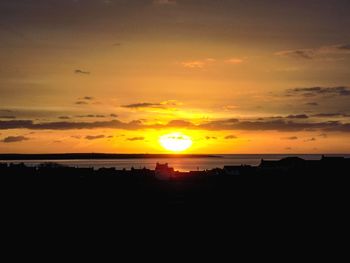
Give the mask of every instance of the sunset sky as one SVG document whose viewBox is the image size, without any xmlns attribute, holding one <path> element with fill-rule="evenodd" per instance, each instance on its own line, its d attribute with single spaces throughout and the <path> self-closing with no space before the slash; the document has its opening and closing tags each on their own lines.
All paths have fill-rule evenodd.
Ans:
<svg viewBox="0 0 350 263">
<path fill-rule="evenodd" d="M 350 1 L 342 0 L 169 0 L 0 0 L 0 153 L 98 152 L 115 153 L 168 153 L 159 142 L 161 136 L 178 133 L 191 139 L 193 144 L 185 153 L 350 153 Z"/>
</svg>

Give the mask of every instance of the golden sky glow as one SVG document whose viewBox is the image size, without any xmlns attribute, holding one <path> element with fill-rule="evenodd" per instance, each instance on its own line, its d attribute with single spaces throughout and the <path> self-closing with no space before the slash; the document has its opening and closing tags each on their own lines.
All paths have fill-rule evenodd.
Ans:
<svg viewBox="0 0 350 263">
<path fill-rule="evenodd" d="M 176 133 L 188 136 L 192 143 L 185 153 L 348 153 L 350 149 L 350 42 L 349 1 L 278 1 L 190 0 L 158 1 L 90 0 L 36 1 L 6 0 L 0 3 L 0 153 L 93 152 L 144 153 L 162 153 L 172 150 L 159 143 L 161 136 Z"/>
</svg>

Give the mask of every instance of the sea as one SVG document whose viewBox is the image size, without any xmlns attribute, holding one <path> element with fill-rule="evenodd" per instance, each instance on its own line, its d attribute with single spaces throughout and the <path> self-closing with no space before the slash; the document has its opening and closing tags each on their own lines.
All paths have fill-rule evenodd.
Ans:
<svg viewBox="0 0 350 263">
<path fill-rule="evenodd" d="M 167 163 L 177 171 L 187 171 L 208 170 L 216 168 L 222 168 L 229 165 L 250 165 L 255 166 L 259 165 L 262 159 L 267 160 L 277 160 L 288 157 L 295 156 L 308 160 L 318 160 L 322 158 L 322 155 L 318 154 L 239 154 L 226 154 L 222 155 L 214 155 L 217 157 L 194 157 L 188 158 L 184 157 L 178 158 L 168 158 L 164 157 L 158 158 L 123 159 L 97 159 L 81 160 L 77 159 L 67 160 L 14 160 L 0 161 L 0 163 L 23 163 L 29 166 L 34 166 L 48 162 L 52 162 L 72 167 L 83 168 L 91 168 L 98 169 L 104 167 L 104 168 L 129 169 L 133 168 L 138 169 L 143 168 L 154 169 L 157 163 Z M 329 157 L 339 156 L 350 158 L 350 154 L 328 154 Z"/>
</svg>

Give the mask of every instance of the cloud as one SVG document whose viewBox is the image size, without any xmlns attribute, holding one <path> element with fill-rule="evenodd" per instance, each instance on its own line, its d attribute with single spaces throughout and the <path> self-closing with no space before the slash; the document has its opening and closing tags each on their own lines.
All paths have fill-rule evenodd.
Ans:
<svg viewBox="0 0 350 263">
<path fill-rule="evenodd" d="M 0 116 L 0 119 L 16 119 L 16 116 L 4 115 L 2 116 Z"/>
<path fill-rule="evenodd" d="M 75 103 L 75 104 L 80 105 L 85 105 L 89 104 L 85 101 L 78 101 L 76 102 Z"/>
<path fill-rule="evenodd" d="M 312 115 L 312 117 L 322 118 L 337 117 L 349 117 L 350 115 L 346 114 L 338 113 L 320 113 Z"/>
<path fill-rule="evenodd" d="M 95 99 L 94 97 L 90 96 L 83 96 L 85 97 L 78 98 L 76 102 L 75 103 L 75 104 L 80 105 L 86 105 L 88 104 Z"/>
<path fill-rule="evenodd" d="M 122 105 L 122 107 L 127 108 L 136 108 L 134 109 L 141 108 L 147 108 L 151 107 L 151 108 L 155 107 L 159 107 L 162 105 L 159 103 L 136 103 L 134 104 Z"/>
<path fill-rule="evenodd" d="M 11 120 L 9 121 L 0 121 L 0 130 L 15 129 L 30 129 L 30 128 L 33 124 L 34 123 L 30 120 Z"/>
<path fill-rule="evenodd" d="M 191 69 L 203 69 L 207 67 L 215 64 L 216 65 L 223 65 L 227 64 L 232 65 L 237 65 L 242 64 L 245 60 L 241 58 L 218 59 L 210 58 L 205 58 L 207 59 L 202 59 L 183 61 L 181 64 L 183 67 Z"/>
<path fill-rule="evenodd" d="M 240 107 L 237 105 L 227 105 L 223 107 L 224 110 L 229 111 L 233 111 L 238 109 Z"/>
<path fill-rule="evenodd" d="M 237 119 L 227 119 L 223 120 L 216 120 L 205 123 L 200 125 L 200 127 L 204 129 L 213 130 L 218 129 L 223 130 L 228 129 L 226 130 L 231 130 L 231 127 L 237 124 L 240 121 Z"/>
<path fill-rule="evenodd" d="M 339 50 L 343 50 L 350 51 L 350 44 L 344 44 L 342 45 L 338 45 L 337 48 Z"/>
<path fill-rule="evenodd" d="M 279 56 L 280 56 L 296 58 L 309 59 L 313 59 L 313 58 L 315 55 L 313 50 L 311 49 L 300 49 L 298 50 L 292 50 L 280 51 L 275 54 Z"/>
<path fill-rule="evenodd" d="M 290 115 L 285 118 L 289 119 L 308 119 L 309 117 L 305 114 L 300 114 L 298 115 Z"/>
<path fill-rule="evenodd" d="M 303 131 L 311 131 L 318 130 L 329 131 L 333 131 L 350 132 L 350 123 L 342 123 L 337 121 L 317 122 L 297 122 L 280 119 L 280 120 L 254 121 L 231 121 L 229 120 L 215 121 L 204 124 L 199 125 L 194 128 L 200 129 L 213 130 L 237 130 L 260 131 L 278 131 L 282 132 Z"/>
<path fill-rule="evenodd" d="M 306 103 L 305 105 L 312 106 L 319 106 L 319 103 L 315 102 L 308 102 L 310 103 Z"/>
<path fill-rule="evenodd" d="M 321 53 L 329 54 L 332 53 L 349 54 L 350 52 L 350 44 L 339 44 L 335 45 L 323 46 L 317 49 L 318 52 Z"/>
<path fill-rule="evenodd" d="M 68 116 L 60 116 L 57 118 L 64 120 L 70 119 L 70 117 Z"/>
<path fill-rule="evenodd" d="M 287 140 L 298 140 L 298 137 L 296 136 L 292 136 L 290 137 L 286 137 L 280 139 Z"/>
<path fill-rule="evenodd" d="M 84 129 L 107 128 L 126 129 L 130 130 L 131 129 L 137 129 L 142 126 L 133 122 L 128 123 L 124 123 L 117 120 L 107 121 L 85 122 L 70 122 L 66 121 L 58 122 L 43 122 L 35 123 L 31 120 L 12 120 L 10 121 L 0 121 L 0 130 L 17 129 L 45 130 L 65 130 Z"/>
<path fill-rule="evenodd" d="M 225 62 L 229 64 L 233 64 L 235 65 L 240 64 L 244 62 L 244 60 L 239 58 L 232 58 L 225 61 Z"/>
<path fill-rule="evenodd" d="M 202 69 L 215 62 L 217 60 L 210 58 L 206 58 L 208 59 L 199 60 L 187 61 L 180 63 L 184 66 L 182 67 L 193 69 Z"/>
<path fill-rule="evenodd" d="M 140 121 L 132 121 L 128 123 L 122 122 L 118 120 L 87 122 L 70 122 L 66 121 L 60 122 L 39 122 L 35 123 L 30 120 L 18 120 L 0 121 L 0 130 L 20 129 L 41 130 L 68 130 L 91 129 L 105 128 L 127 130 L 157 129 L 174 128 L 183 128 L 201 130 L 211 130 L 216 131 L 220 130 L 231 131 L 243 130 L 252 131 L 279 131 L 283 132 L 300 131 L 314 131 L 316 130 L 328 132 L 329 131 L 350 132 L 350 123 L 343 123 L 339 121 L 309 122 L 299 122 L 297 118 L 296 121 L 284 119 L 255 121 L 232 119 L 210 121 L 197 125 L 185 120 L 175 120 L 171 121 L 167 124 L 144 124 Z"/>
<path fill-rule="evenodd" d="M 110 113 L 110 117 L 118 117 L 118 115 L 112 113 L 111 115 Z"/>
<path fill-rule="evenodd" d="M 287 96 L 291 96 L 296 95 L 307 97 L 324 96 L 330 95 L 337 96 L 350 96 L 350 88 L 346 86 L 339 86 L 335 87 L 316 87 L 296 88 L 287 90 Z"/>
<path fill-rule="evenodd" d="M 76 74 L 78 74 L 89 75 L 90 73 L 90 72 L 79 69 L 77 69 L 73 72 Z"/>
<path fill-rule="evenodd" d="M 322 47 L 300 49 L 288 50 L 287 50 L 276 52 L 275 54 L 279 56 L 295 58 L 304 59 L 309 59 L 309 60 L 317 58 L 321 59 L 334 57 L 334 55 L 341 55 L 350 54 L 350 44 L 336 44 L 338 45 L 320 46 Z"/>
<path fill-rule="evenodd" d="M 230 139 L 228 140 L 233 139 L 237 139 L 238 137 L 234 135 L 229 135 L 224 137 L 226 138 L 224 139 Z"/>
<path fill-rule="evenodd" d="M 176 5 L 177 3 L 177 1 L 175 0 L 153 0 L 153 4 L 158 5 Z"/>
<path fill-rule="evenodd" d="M 105 136 L 104 135 L 100 135 L 92 136 L 94 135 L 89 135 L 84 138 L 88 140 L 93 140 L 105 138 Z"/>
<path fill-rule="evenodd" d="M 316 138 L 312 138 L 304 140 L 304 142 L 309 142 L 316 141 Z"/>
<path fill-rule="evenodd" d="M 128 141 L 140 141 L 146 139 L 143 137 L 133 137 L 131 138 L 127 138 Z"/>
<path fill-rule="evenodd" d="M 205 139 L 208 140 L 215 140 L 218 138 L 214 136 L 206 136 Z"/>
<path fill-rule="evenodd" d="M 189 121 L 183 120 L 170 120 L 172 121 L 168 122 L 167 126 L 170 127 L 182 127 L 180 128 L 192 127 L 195 125 Z"/>
<path fill-rule="evenodd" d="M 96 115 L 92 114 L 89 114 L 85 115 L 79 115 L 75 117 L 82 118 L 105 118 L 105 115 L 102 115 L 98 114 Z"/>
<path fill-rule="evenodd" d="M 5 138 L 0 142 L 7 143 L 13 143 L 25 141 L 30 139 L 29 138 L 22 136 L 10 136 Z"/>
<path fill-rule="evenodd" d="M 149 108 L 158 109 L 169 109 L 177 107 L 178 106 L 182 104 L 177 101 L 173 100 L 170 100 L 166 101 L 158 103 L 152 103 L 146 102 L 136 103 L 124 105 L 120 106 L 124 108 L 135 109 L 145 109 Z"/>
</svg>

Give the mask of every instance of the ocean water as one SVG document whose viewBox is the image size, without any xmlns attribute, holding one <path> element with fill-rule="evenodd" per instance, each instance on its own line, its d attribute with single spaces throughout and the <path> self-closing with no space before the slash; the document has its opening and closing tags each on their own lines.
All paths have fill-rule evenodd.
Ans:
<svg viewBox="0 0 350 263">
<path fill-rule="evenodd" d="M 290 156 L 296 156 L 308 160 L 319 160 L 323 155 L 311 154 L 294 154 L 289 155 L 279 154 L 234 154 L 232 155 L 217 155 L 219 158 L 206 158 L 202 157 L 194 158 L 164 158 L 124 159 L 107 159 L 73 160 L 28 160 L 20 161 L 22 160 L 10 161 L 0 161 L 0 162 L 15 163 L 25 163 L 26 165 L 33 166 L 47 162 L 53 162 L 73 167 L 79 167 L 83 168 L 92 167 L 96 169 L 103 167 L 108 168 L 114 167 L 117 169 L 145 168 L 154 169 L 157 162 L 162 163 L 167 163 L 176 170 L 181 171 L 190 171 L 203 170 L 217 168 L 222 168 L 226 165 L 250 165 L 257 166 L 261 161 L 261 159 L 270 160 L 278 160 Z M 342 156 L 350 158 L 350 154 L 346 155 L 342 154 L 340 155 L 325 155 L 328 156 Z"/>
</svg>

